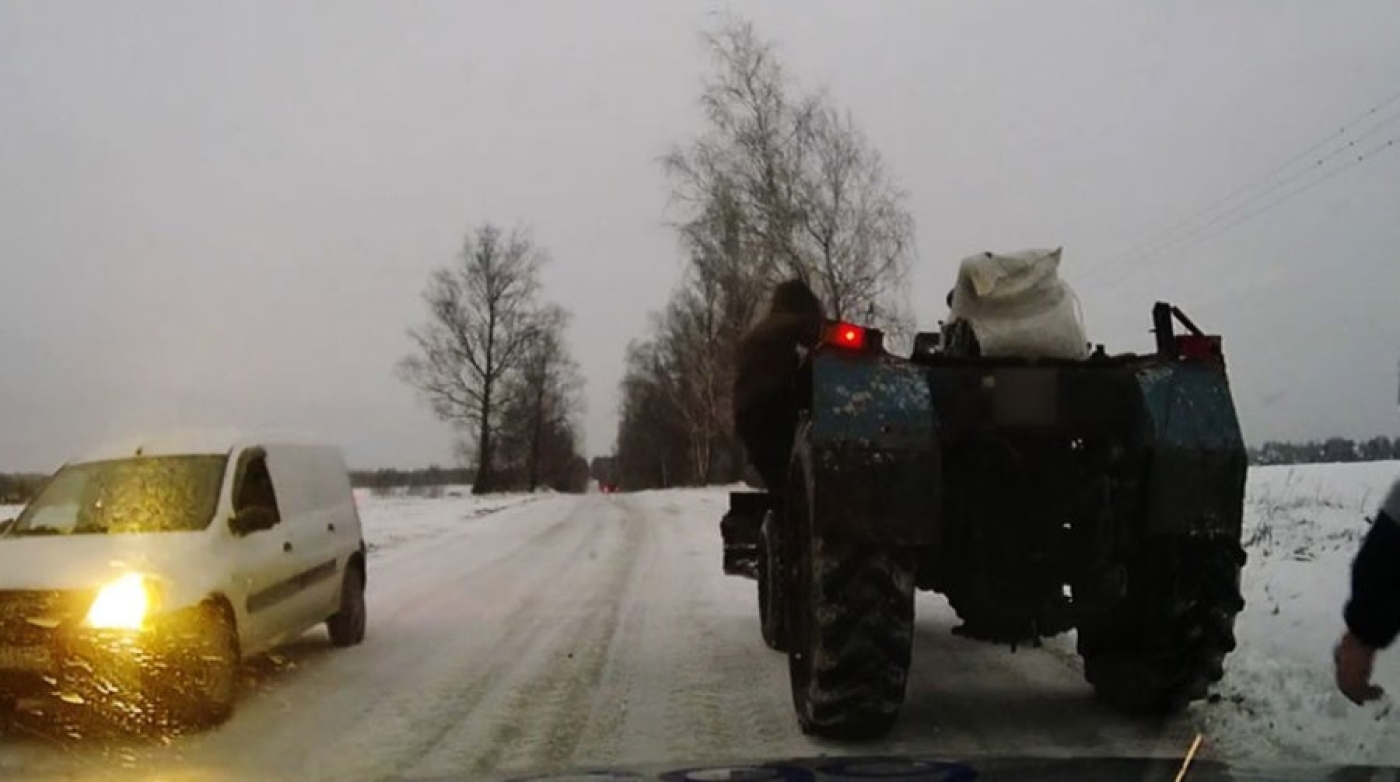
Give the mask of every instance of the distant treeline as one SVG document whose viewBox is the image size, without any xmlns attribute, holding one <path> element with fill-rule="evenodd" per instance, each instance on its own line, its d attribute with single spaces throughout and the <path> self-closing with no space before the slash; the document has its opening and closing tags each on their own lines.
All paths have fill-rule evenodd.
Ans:
<svg viewBox="0 0 1400 782">
<path fill-rule="evenodd" d="M 392 469 L 388 468 L 373 470 L 352 470 L 350 474 L 352 485 L 357 488 L 383 489 L 400 488 L 415 488 L 453 484 L 460 485 L 471 485 L 473 478 L 473 470 L 466 468 L 443 468 L 435 466 L 425 468 L 409 470 Z"/>
<path fill-rule="evenodd" d="M 350 474 L 352 486 L 382 492 L 399 489 L 422 489 L 452 485 L 474 485 L 476 468 L 446 468 L 432 466 L 425 468 L 406 470 L 387 468 L 372 470 L 352 470 Z M 561 460 L 559 465 L 548 459 L 543 461 L 539 486 L 562 492 L 582 492 L 586 489 L 589 476 L 589 463 L 580 456 Z M 496 468 L 493 477 L 497 491 L 528 491 L 528 479 L 525 467 L 507 463 Z"/>
<path fill-rule="evenodd" d="M 20 504 L 27 503 L 37 491 L 46 477 L 38 474 L 8 474 L 0 473 L 0 504 Z"/>
<path fill-rule="evenodd" d="M 1251 464 L 1263 465 L 1366 462 L 1392 460 L 1400 460 L 1400 439 L 1377 436 L 1362 442 L 1339 437 L 1301 443 L 1267 442 L 1257 448 L 1251 448 L 1249 453 Z"/>
</svg>

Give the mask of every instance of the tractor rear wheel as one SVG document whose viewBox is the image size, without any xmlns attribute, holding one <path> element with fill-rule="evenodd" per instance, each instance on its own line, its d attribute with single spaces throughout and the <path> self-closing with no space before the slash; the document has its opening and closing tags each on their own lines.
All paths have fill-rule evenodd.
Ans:
<svg viewBox="0 0 1400 782">
<path fill-rule="evenodd" d="M 788 486 L 787 520 L 791 525 L 793 576 L 789 601 L 789 670 L 793 704 L 804 733 L 832 739 L 868 739 L 884 735 L 892 728 L 903 702 L 911 655 L 915 561 L 911 550 L 832 536 L 815 508 L 814 473 L 808 426 L 798 431 Z"/>
<path fill-rule="evenodd" d="M 1188 703 L 1206 697 L 1209 686 L 1222 679 L 1224 657 L 1235 648 L 1234 620 L 1244 604 L 1240 591 L 1240 571 L 1246 557 L 1238 542 L 1227 537 L 1201 540 L 1184 540 L 1154 545 L 1150 552 L 1141 552 L 1128 570 L 1128 594 L 1122 604 L 1107 615 L 1082 621 L 1078 636 L 1078 649 L 1084 661 L 1085 675 L 1100 699 L 1123 712 L 1160 717 L 1181 711 Z"/>
</svg>

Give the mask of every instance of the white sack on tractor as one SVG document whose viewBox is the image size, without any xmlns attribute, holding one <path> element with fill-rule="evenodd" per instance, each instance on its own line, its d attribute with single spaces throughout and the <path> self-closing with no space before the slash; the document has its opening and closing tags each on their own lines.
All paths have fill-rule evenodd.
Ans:
<svg viewBox="0 0 1400 782">
<path fill-rule="evenodd" d="M 1078 299 L 1072 289 L 1058 276 L 1062 248 L 1029 250 L 1010 254 L 981 253 L 964 259 L 961 264 L 951 306 L 951 320 L 965 320 L 972 328 L 983 356 L 1037 358 L 1082 359 L 1089 355 L 1089 347 Z"/>
</svg>

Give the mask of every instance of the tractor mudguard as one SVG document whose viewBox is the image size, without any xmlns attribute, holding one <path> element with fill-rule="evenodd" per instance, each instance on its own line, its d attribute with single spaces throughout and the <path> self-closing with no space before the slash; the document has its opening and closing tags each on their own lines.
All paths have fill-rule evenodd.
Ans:
<svg viewBox="0 0 1400 782">
<path fill-rule="evenodd" d="M 941 466 L 936 435 L 936 419 L 926 373 L 921 367 L 890 355 L 853 354 L 837 350 L 816 350 L 811 356 L 811 397 L 809 442 L 813 469 L 814 507 L 818 521 L 834 533 L 898 544 L 935 544 L 942 514 Z"/>
<path fill-rule="evenodd" d="M 733 575 L 754 579 L 758 577 L 758 560 L 763 518 L 773 504 L 768 492 L 743 491 L 730 493 L 729 511 L 722 517 L 720 526 L 723 546 L 723 570 L 726 575 Z"/>
<path fill-rule="evenodd" d="M 1224 367 L 1208 363 L 1168 362 L 1145 365 L 1136 371 L 1148 419 L 1150 451 L 1146 492 L 1146 531 L 1150 534 L 1223 535 L 1236 538 L 1240 537 L 1247 467 L 1247 454 Z"/>
</svg>

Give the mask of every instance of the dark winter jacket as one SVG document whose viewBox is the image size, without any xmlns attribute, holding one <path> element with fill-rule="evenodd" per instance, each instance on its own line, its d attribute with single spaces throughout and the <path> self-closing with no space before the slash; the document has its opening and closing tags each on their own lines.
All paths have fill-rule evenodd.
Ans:
<svg viewBox="0 0 1400 782">
<path fill-rule="evenodd" d="M 737 347 L 736 370 L 733 392 L 733 409 L 736 425 L 749 411 L 775 404 L 792 404 L 786 397 L 798 368 L 797 346 L 811 347 L 819 341 L 824 321 L 822 303 L 804 282 L 792 280 L 780 284 L 774 290 L 767 315 L 742 337 Z"/>
<path fill-rule="evenodd" d="M 1352 566 L 1352 588 L 1351 597 L 1345 608 L 1344 617 L 1348 628 L 1355 637 L 1368 646 L 1377 649 L 1389 646 L 1400 632 L 1400 522 L 1400 480 L 1390 490 Z"/>
</svg>

